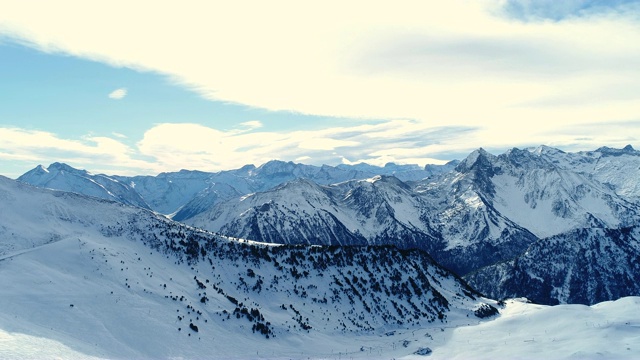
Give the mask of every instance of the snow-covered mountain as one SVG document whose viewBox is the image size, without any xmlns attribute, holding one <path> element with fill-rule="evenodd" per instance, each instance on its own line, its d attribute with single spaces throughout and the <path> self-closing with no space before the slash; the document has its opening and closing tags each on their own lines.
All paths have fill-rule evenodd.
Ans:
<svg viewBox="0 0 640 360">
<path fill-rule="evenodd" d="M 53 163 L 47 169 L 40 165 L 19 177 L 18 180 L 35 186 L 79 193 L 104 199 L 117 201 L 124 204 L 136 206 L 144 208 L 149 208 L 149 206 L 138 193 L 126 183 L 120 182 L 111 177 L 93 174 L 85 170 L 79 170 L 62 163 Z"/>
<path fill-rule="evenodd" d="M 139 192 L 152 208 L 193 226 L 219 232 L 229 236 L 283 244 L 360 245 L 392 244 L 401 248 L 427 250 L 441 265 L 463 275 L 493 264 L 511 260 L 520 255 L 540 239 L 558 236 L 568 236 L 578 229 L 619 229 L 640 224 L 640 207 L 634 192 L 640 156 L 630 146 L 623 149 L 601 148 L 592 152 L 568 153 L 542 146 L 534 149 L 521 150 L 515 148 L 496 156 L 479 148 L 462 161 L 424 170 L 414 167 L 389 164 L 381 169 L 364 164 L 315 167 L 290 162 L 272 161 L 259 167 L 248 165 L 240 169 L 215 173 L 188 171 L 162 174 L 156 177 L 114 178 Z M 375 170 L 403 175 L 412 179 L 416 171 L 430 174 L 417 181 L 406 181 L 387 175 L 358 178 Z M 498 288 L 490 290 L 485 283 L 481 289 L 490 294 L 501 294 Z M 590 294 L 588 303 L 606 299 Z"/>
<path fill-rule="evenodd" d="M 608 300 L 640 294 L 640 227 L 614 229 L 596 228 L 580 229 L 539 240 L 514 259 L 483 268 L 464 277 L 477 289 L 494 298 L 507 298 L 516 296 L 524 296 L 540 304 L 576 303 L 589 305 Z"/>
<path fill-rule="evenodd" d="M 462 273 L 517 255 L 537 238 L 529 232 L 497 214 L 491 223 L 485 219 L 486 214 L 474 208 L 462 207 L 457 214 L 447 213 L 450 218 L 447 222 L 434 216 L 436 208 L 423 193 L 414 191 L 410 186 L 394 177 L 386 176 L 377 176 L 369 179 L 350 181 L 330 186 L 321 186 L 306 180 L 297 180 L 281 185 L 270 191 L 248 195 L 217 204 L 211 210 L 184 221 L 192 226 L 259 241 L 293 244 L 358 245 L 392 244 L 406 249 L 417 248 L 428 251 L 447 267 Z M 474 213 L 481 213 L 475 228 L 469 226 Z M 492 233 L 486 229 L 491 225 L 502 227 Z M 465 247 L 460 244 L 463 238 Z M 459 246 L 450 246 L 451 242 Z M 468 212 L 460 215 L 463 210 Z"/>
<path fill-rule="evenodd" d="M 615 193 L 610 187 L 599 182 L 588 175 L 559 166 L 548 158 L 540 157 L 529 151 L 514 148 L 498 156 L 492 155 L 481 149 L 475 151 L 455 168 L 456 170 L 443 176 L 439 181 L 418 185 L 418 191 L 422 191 L 432 199 L 431 203 L 441 202 L 446 204 L 442 212 L 449 213 L 458 208 L 471 208 L 481 205 L 488 207 L 539 237 L 545 237 L 555 235 L 574 229 L 591 226 L 606 227 L 622 227 L 637 223 L 640 218 L 640 206 Z"/>
<path fill-rule="evenodd" d="M 637 202 L 640 198 L 640 184 L 637 180 L 640 176 L 640 151 L 635 150 L 630 144 L 621 149 L 602 147 L 594 151 L 587 151 L 572 153 L 566 152 L 546 146 L 541 146 L 530 151 L 540 157 L 546 159 L 561 168 L 578 172 L 591 176 L 597 181 L 611 186 L 619 195 Z"/>
<path fill-rule="evenodd" d="M 445 266 L 461 274 L 465 274 L 491 264 L 514 258 L 538 239 L 585 227 L 614 228 L 635 225 L 640 219 L 640 206 L 616 193 L 609 185 L 598 182 L 591 174 L 572 171 L 535 151 L 513 149 L 497 157 L 480 148 L 472 153 L 452 170 L 415 182 L 405 183 L 394 177 L 378 176 L 369 179 L 349 181 L 328 186 L 320 186 L 308 180 L 288 182 L 269 191 L 249 194 L 219 203 L 195 216 L 180 218 L 188 224 L 233 236 L 278 243 L 329 244 L 393 244 L 402 248 L 419 248 L 427 251 Z"/>
<path fill-rule="evenodd" d="M 404 180 L 418 180 L 430 177 L 449 170 L 454 167 L 457 161 L 453 161 L 443 165 L 428 165 L 423 168 L 416 165 L 399 165 L 391 163 L 381 167 L 365 164 L 348 165 L 342 164 L 334 167 L 326 165 L 315 166 L 272 160 L 256 168 L 252 165 L 248 165 L 236 170 L 224 171 L 211 174 L 209 181 L 215 184 L 224 184 L 231 187 L 241 196 L 270 190 L 282 184 L 298 179 L 305 179 L 321 185 L 327 185 L 339 183 L 351 180 L 360 180 L 379 175 L 392 175 Z M 209 186 L 201 190 L 194 199 L 184 204 L 176 215 L 176 220 L 182 221 L 207 210 L 205 204 L 212 206 L 218 203 L 232 198 L 232 196 L 221 196 L 220 191 Z M 230 191 L 223 194 L 231 194 Z"/>
<path fill-rule="evenodd" d="M 190 225 L 213 231 L 224 229 L 224 233 L 237 237 L 251 239 L 257 241 L 290 244 L 344 245 L 367 245 L 366 239 L 350 231 L 335 215 L 342 217 L 334 195 L 334 190 L 329 187 L 322 186 L 305 179 L 298 179 L 266 192 L 247 195 L 219 204 L 206 212 L 186 221 Z"/>
<path fill-rule="evenodd" d="M 153 210 L 166 215 L 172 214 L 179 210 L 183 205 L 191 200 L 200 192 L 210 186 L 211 182 L 210 178 L 211 174 L 206 172 L 182 170 L 178 172 L 162 173 L 156 176 L 136 176 L 132 177 L 116 176 L 113 177 L 119 181 L 127 184 L 138 192 L 142 198 L 146 201 Z"/>
<path fill-rule="evenodd" d="M 40 165 L 21 176 L 20 181 L 36 186 L 68 191 L 119 201 L 126 204 L 149 208 L 165 215 L 176 216 L 180 220 L 194 216 L 221 201 L 242 195 L 268 190 L 285 182 L 300 178 L 304 178 L 325 185 L 356 179 L 369 178 L 376 175 L 392 175 L 405 180 L 417 180 L 436 175 L 449 170 L 456 165 L 456 160 L 443 165 L 428 165 L 423 168 L 416 165 L 398 165 L 391 162 L 382 167 L 365 164 L 329 166 L 315 166 L 272 160 L 258 167 L 247 165 L 237 169 L 212 173 L 199 171 L 183 170 L 176 172 L 162 173 L 156 176 L 121 176 L 95 175 L 83 170 L 79 170 L 65 164 L 57 163 L 52 164 L 46 169 Z"/>
<path fill-rule="evenodd" d="M 431 244 L 436 239 L 431 236 L 431 231 L 423 213 L 416 211 L 424 207 L 420 198 L 405 184 L 393 177 L 377 176 L 371 179 L 351 181 L 330 186 L 322 186 L 305 179 L 299 179 L 286 183 L 266 192 L 252 194 L 218 204 L 210 210 L 185 221 L 190 225 L 235 236 L 261 241 L 292 244 L 356 245 L 392 244 L 405 248 L 423 248 L 425 243 Z"/>
<path fill-rule="evenodd" d="M 516 295 L 547 303 L 566 302 L 590 303 L 638 293 L 640 237 L 635 201 L 621 193 L 619 184 L 601 182 L 595 172 L 577 171 L 541 155 L 544 151 L 514 149 L 497 157 L 478 149 L 451 171 L 432 175 L 427 181 L 407 182 L 386 175 L 326 185 L 311 180 L 295 179 L 268 191 L 244 194 L 236 184 L 255 185 L 259 178 L 249 175 L 258 168 L 249 165 L 238 171 L 234 187 L 205 173 L 181 172 L 191 182 L 178 182 L 178 192 L 193 193 L 194 206 L 206 211 L 192 220 L 224 206 L 231 210 L 209 218 L 206 222 L 235 223 L 256 240 L 298 232 L 289 243 L 321 243 L 333 246 L 275 245 L 237 239 L 186 226 L 144 209 L 73 193 L 40 189 L 0 176 L 0 358 L 423 358 L 424 354 L 434 358 L 586 358 L 595 357 L 638 358 L 637 341 L 640 337 L 639 298 L 629 297 L 588 307 L 572 305 L 545 307 L 514 299 L 501 303 L 484 298 L 422 251 L 400 250 L 393 246 L 365 246 L 392 241 L 407 248 L 425 244 L 436 257 L 470 269 L 503 256 L 507 260 L 467 274 L 466 278 L 484 292 L 500 298 Z M 162 188 L 156 199 L 173 199 L 170 175 Z M 605 150 L 605 154 L 621 159 L 632 149 Z M 216 192 L 219 197 L 236 196 L 221 204 L 207 199 Z M 345 239 L 364 246 L 335 246 Z M 136 190 L 139 184 L 111 178 Z M 519 218 L 511 214 L 517 210 L 529 215 Z M 285 173 L 271 169 L 268 176 Z M 549 200 L 563 199 L 560 206 Z"/>
<path fill-rule="evenodd" d="M 453 170 L 434 180 L 421 181 L 414 188 L 424 196 L 431 207 L 428 213 L 435 214 L 432 222 L 446 243 L 446 248 L 453 256 L 445 259 L 436 252 L 432 254 L 445 265 L 464 273 L 497 262 L 513 258 L 538 239 L 585 227 L 614 228 L 637 224 L 640 220 L 640 206 L 619 195 L 608 186 L 595 180 L 592 176 L 560 167 L 550 159 L 538 156 L 532 151 L 513 149 L 496 157 L 482 149 L 474 151 Z"/>
<path fill-rule="evenodd" d="M 275 356 L 302 357 L 310 350 L 323 357 L 368 351 L 379 348 L 382 338 L 387 353 L 406 355 L 419 350 L 429 340 L 407 341 L 405 334 L 418 329 L 434 333 L 442 327 L 473 323 L 495 310 L 462 280 L 437 264 L 423 251 L 399 251 L 394 247 L 310 247 L 269 245 L 227 238 L 183 225 L 143 209 L 71 193 L 41 189 L 0 177 L 0 287 L 4 290 L 0 302 L 0 334 L 22 334 L 29 338 L 41 338 L 91 356 L 114 358 L 186 358 Z M 322 348 L 310 345 L 318 342 L 322 342 Z"/>
</svg>

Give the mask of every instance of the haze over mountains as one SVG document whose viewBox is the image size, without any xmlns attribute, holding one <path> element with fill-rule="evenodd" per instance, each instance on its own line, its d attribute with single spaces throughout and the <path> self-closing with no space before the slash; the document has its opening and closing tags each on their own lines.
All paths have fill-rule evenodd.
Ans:
<svg viewBox="0 0 640 360">
<path fill-rule="evenodd" d="M 3 210 L 1 219 L 0 271 L 10 275 L 2 286 L 8 290 L 0 320 L 5 331 L 19 330 L 29 335 L 73 343 L 75 351 L 101 357 L 169 357 L 171 346 L 177 356 L 196 357 L 211 350 L 211 344 L 191 343 L 206 334 L 219 343 L 257 334 L 257 343 L 245 349 L 226 345 L 220 356 L 249 356 L 264 346 L 275 354 L 273 336 L 289 344 L 311 341 L 343 348 L 337 334 L 352 334 L 366 343 L 379 343 L 386 332 L 391 334 L 388 343 L 399 344 L 398 333 L 410 342 L 402 349 L 378 350 L 389 356 L 407 356 L 452 335 L 447 331 L 437 336 L 426 330 L 432 342 L 415 337 L 415 330 L 463 326 L 493 315 L 496 308 L 506 314 L 522 302 L 507 302 L 507 309 L 481 297 L 477 291 L 494 299 L 525 297 L 539 304 L 592 304 L 640 294 L 640 186 L 640 153 L 629 146 L 622 149 L 601 148 L 590 152 L 569 153 L 543 146 L 533 149 L 512 149 L 496 156 L 478 148 L 465 159 L 438 166 L 393 165 L 376 167 L 364 164 L 320 167 L 276 161 L 217 173 L 190 171 L 131 177 L 99 175 L 58 163 L 34 168 L 15 181 L 1 178 Z M 118 325 L 113 318 L 135 319 L 125 323 L 134 333 L 148 331 L 140 324 L 149 320 L 156 329 L 157 339 L 136 343 L 114 333 Z M 36 301 L 19 304 L 17 299 L 31 293 L 36 300 L 54 291 L 55 311 L 44 318 L 28 314 L 43 303 Z M 75 323 L 59 324 L 73 310 L 75 319 L 105 326 L 99 334 L 79 335 Z M 97 319 L 90 309 L 75 318 L 82 306 L 108 309 Z M 314 357 L 336 357 L 317 348 L 309 349 Z M 153 321 L 139 313 L 141 308 L 154 310 Z M 21 183 L 78 193 L 38 189 Z M 22 316 L 21 326 L 11 320 L 10 316 Z M 121 352 L 106 351 L 112 345 L 118 345 Z"/>
</svg>

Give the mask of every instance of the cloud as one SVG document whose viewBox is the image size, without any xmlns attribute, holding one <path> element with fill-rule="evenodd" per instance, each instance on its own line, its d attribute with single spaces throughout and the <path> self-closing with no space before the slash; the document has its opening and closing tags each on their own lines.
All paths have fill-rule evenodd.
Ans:
<svg viewBox="0 0 640 360">
<path fill-rule="evenodd" d="M 397 2 L 333 1 L 311 4 L 294 1 L 256 2 L 227 2 L 191 1 L 188 6 L 166 2 L 116 0 L 102 4 L 66 0 L 40 3 L 37 13 L 30 4 L 13 2 L 0 13 L 0 32 L 42 51 L 68 54 L 118 66 L 159 72 L 206 98 L 242 104 L 269 110 L 286 110 L 304 114 L 361 119 L 363 127 L 326 129 L 315 132 L 265 132 L 254 119 L 228 131 L 202 127 L 162 124 L 148 131 L 139 145 L 141 155 L 156 157 L 166 166 L 213 167 L 272 159 L 308 156 L 316 162 L 335 160 L 334 151 L 351 161 L 424 160 L 454 149 L 459 153 L 479 146 L 496 148 L 544 143 L 570 144 L 587 137 L 613 147 L 624 134 L 604 125 L 610 121 L 636 121 L 640 106 L 636 94 L 640 80 L 640 30 L 636 11 L 628 11 L 636 2 L 616 1 L 613 7 L 602 1 L 537 2 L 522 0 L 436 1 L 402 0 Z M 559 128 L 575 131 L 561 138 L 554 135 Z M 514 8 L 527 8 L 519 18 Z M 370 119 L 388 119 L 372 125 Z M 71 7 L 78 16 L 67 16 Z M 632 128 L 627 136 L 638 137 Z M 155 16 L 147 16 L 151 7 Z"/>
<path fill-rule="evenodd" d="M 0 159 L 22 163 L 27 169 L 39 164 L 45 164 L 60 161 L 69 163 L 75 166 L 88 168 L 94 171 L 107 171 L 111 169 L 117 169 L 118 174 L 152 173 L 162 171 L 153 163 L 135 159 L 136 150 L 116 140 L 106 137 L 98 137 L 88 136 L 78 139 L 66 139 L 50 132 L 0 127 Z"/>
<path fill-rule="evenodd" d="M 382 166 L 388 162 L 407 163 L 423 165 L 430 163 L 443 163 L 454 158 L 462 158 L 481 145 L 491 151 L 501 152 L 513 146 L 505 146 L 505 138 L 524 147 L 548 144 L 567 150 L 592 150 L 603 145 L 588 134 L 597 133 L 606 133 L 606 145 L 617 147 L 622 147 L 629 143 L 636 143 L 640 137 L 640 129 L 635 122 L 619 122 L 612 126 L 607 123 L 577 125 L 564 127 L 552 132 L 531 124 L 515 122 L 507 125 L 494 136 L 488 136 L 489 131 L 494 135 L 497 131 L 479 127 L 446 127 L 434 128 L 419 121 L 403 120 L 393 120 L 384 122 L 311 131 L 292 131 L 240 133 L 233 131 L 222 131 L 196 124 L 160 124 L 147 131 L 144 137 L 137 145 L 140 155 L 168 171 L 184 168 L 212 171 L 237 168 L 250 163 L 258 165 L 273 159 L 303 162 L 316 165 L 364 162 Z"/>
<path fill-rule="evenodd" d="M 108 96 L 110 99 L 119 100 L 124 98 L 127 94 L 127 89 L 123 88 L 119 88 L 111 92 Z"/>
<path fill-rule="evenodd" d="M 636 0 L 565 0 L 561 1 L 551 0 L 506 0 L 503 10 L 507 15 L 521 20 L 530 21 L 539 21 L 550 20 L 559 21 L 576 17 L 592 16 L 595 14 L 603 14 L 619 12 L 637 11 L 640 1 Z"/>
<path fill-rule="evenodd" d="M 257 121 L 253 120 L 255 121 L 250 121 L 244 122 L 239 124 L 240 127 L 245 129 L 246 130 L 252 130 L 257 129 L 263 127 L 263 124 L 259 121 Z"/>
<path fill-rule="evenodd" d="M 506 125 L 499 131 L 481 127 L 444 127 L 434 128 L 422 122 L 413 120 L 396 120 L 311 131 L 261 131 L 251 132 L 225 131 L 197 124 L 170 123 L 158 124 L 146 131 L 143 138 L 137 144 L 127 145 L 121 137 L 87 136 L 76 139 L 68 139 L 49 132 L 0 127 L 0 157 L 3 161 L 22 164 L 23 172 L 39 164 L 46 164 L 58 161 L 97 172 L 125 175 L 154 174 L 185 169 L 216 171 L 238 168 L 246 164 L 259 165 L 273 159 L 301 162 L 315 165 L 365 162 L 381 166 L 389 162 L 416 164 L 443 163 L 454 158 L 461 159 L 481 144 L 485 149 L 498 153 L 506 150 L 505 139 L 522 147 L 546 144 L 570 151 L 595 149 L 603 145 L 621 148 L 628 144 L 637 144 L 640 137 L 640 118 L 633 121 L 594 123 L 560 126 L 552 131 L 528 123 L 514 122 Z"/>
</svg>

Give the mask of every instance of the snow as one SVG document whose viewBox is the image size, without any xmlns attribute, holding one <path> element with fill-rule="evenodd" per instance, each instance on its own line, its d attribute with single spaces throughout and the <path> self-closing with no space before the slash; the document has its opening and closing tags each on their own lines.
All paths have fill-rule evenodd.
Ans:
<svg viewBox="0 0 640 360">
<path fill-rule="evenodd" d="M 433 349 L 431 359 L 486 359 L 507 358 L 530 359 L 586 359 L 597 358 L 636 359 L 640 353 L 640 297 L 626 297 L 616 301 L 597 304 L 590 307 L 582 305 L 569 305 L 547 306 L 530 304 L 515 300 L 509 300 L 497 319 L 474 326 L 463 326 L 452 330 L 445 338 L 441 346 L 425 344 Z M 419 359 L 423 357 L 408 355 L 407 359 Z"/>
<path fill-rule="evenodd" d="M 509 300 L 499 316 L 489 321 L 465 318 L 458 318 L 448 325 L 399 330 L 377 335 L 341 335 L 311 334 L 267 341 L 259 338 L 246 339 L 246 335 L 230 330 L 219 329 L 217 333 L 198 339 L 181 335 L 177 336 L 174 329 L 155 328 L 161 324 L 145 313 L 155 314 L 157 305 L 152 302 L 144 302 L 125 314 L 112 313 L 114 307 L 102 302 L 95 296 L 82 297 L 52 293 L 50 298 L 23 307 L 35 311 L 38 307 L 54 307 L 54 311 L 46 314 L 56 321 L 35 320 L 46 316 L 42 311 L 36 311 L 35 315 L 25 319 L 27 313 L 13 318 L 4 306 L 0 312 L 0 358 L 22 359 L 43 358 L 73 359 L 118 358 L 224 358 L 251 359 L 256 358 L 291 359 L 366 359 L 375 358 L 424 359 L 419 355 L 413 354 L 421 348 L 432 348 L 431 359 L 493 359 L 500 358 L 537 359 L 582 359 L 599 358 L 636 359 L 640 354 L 640 297 L 629 297 L 588 307 L 581 305 L 561 305 L 552 307 L 525 303 L 520 300 Z M 86 314 L 102 312 L 103 327 L 87 331 L 82 338 L 64 331 L 64 326 L 81 326 L 83 321 L 88 321 Z M 176 346 L 172 353 L 160 353 L 153 348 L 168 349 L 160 343 Z M 74 308 L 68 308 L 68 301 L 76 302 Z M 137 322 L 147 324 L 146 330 Z"/>
<path fill-rule="evenodd" d="M 380 180 L 381 178 L 380 174 L 375 176 L 371 178 L 366 179 L 362 180 L 373 184 L 374 183 Z"/>
</svg>

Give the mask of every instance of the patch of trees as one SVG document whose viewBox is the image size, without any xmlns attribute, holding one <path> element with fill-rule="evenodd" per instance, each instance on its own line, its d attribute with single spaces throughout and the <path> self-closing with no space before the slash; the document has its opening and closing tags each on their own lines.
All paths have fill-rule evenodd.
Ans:
<svg viewBox="0 0 640 360">
<path fill-rule="evenodd" d="M 479 308 L 474 311 L 474 315 L 479 318 L 485 318 L 493 316 L 498 314 L 499 312 L 496 308 L 488 304 L 482 304 Z"/>
</svg>

